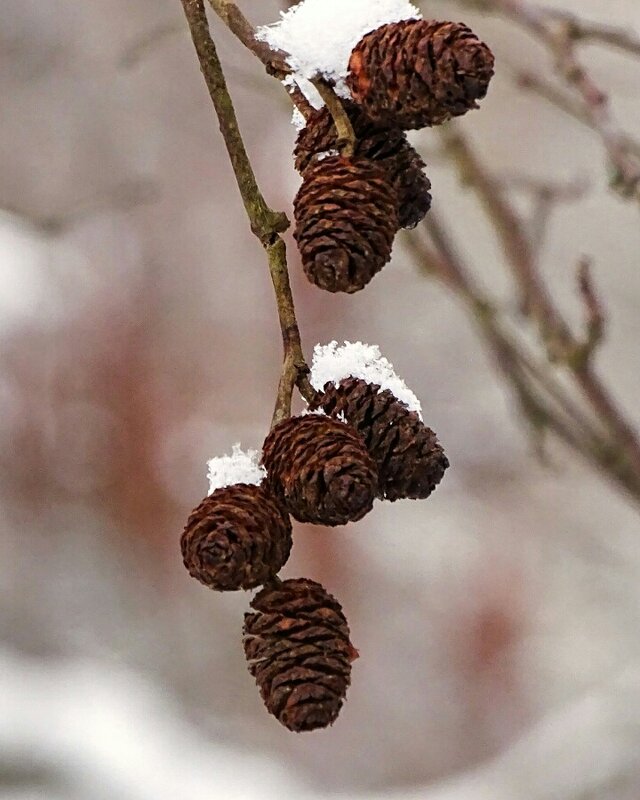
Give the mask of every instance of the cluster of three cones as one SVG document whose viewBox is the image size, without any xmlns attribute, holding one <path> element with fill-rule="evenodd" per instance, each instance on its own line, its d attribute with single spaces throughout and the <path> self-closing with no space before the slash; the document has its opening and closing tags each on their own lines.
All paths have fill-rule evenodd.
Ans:
<svg viewBox="0 0 640 800">
<path fill-rule="evenodd" d="M 351 53 L 347 83 L 353 99 L 343 104 L 356 138 L 354 156 L 346 159 L 337 153 L 338 138 L 331 116 L 326 108 L 313 112 L 299 136 L 294 153 L 296 168 L 304 175 L 294 206 L 296 224 L 295 233 L 305 273 L 311 282 L 328 291 L 353 293 L 363 288 L 390 259 L 394 237 L 399 228 L 411 228 L 421 221 L 431 207 L 430 182 L 423 170 L 425 164 L 407 139 L 404 131 L 438 125 L 477 107 L 477 101 L 485 96 L 493 71 L 494 60 L 491 51 L 462 23 L 406 20 L 387 24 L 365 35 Z"/>
</svg>

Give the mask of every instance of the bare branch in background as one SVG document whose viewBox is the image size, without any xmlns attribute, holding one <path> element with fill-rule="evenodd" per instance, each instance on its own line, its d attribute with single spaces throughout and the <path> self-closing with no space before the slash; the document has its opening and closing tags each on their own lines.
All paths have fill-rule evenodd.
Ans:
<svg viewBox="0 0 640 800">
<path fill-rule="evenodd" d="M 577 121 L 594 130 L 591 120 L 582 103 L 571 95 L 555 86 L 552 82 L 530 71 L 516 68 L 512 68 L 514 82 L 520 88 L 534 93 L 556 108 L 560 110 Z M 626 148 L 636 159 L 640 160 L 640 142 L 625 133 L 621 133 L 621 138 Z"/>
<path fill-rule="evenodd" d="M 591 364 L 594 349 L 602 338 L 602 312 L 595 313 L 595 298 L 588 275 L 582 268 L 581 292 L 591 318 L 591 334 L 584 343 L 573 334 L 553 298 L 538 269 L 537 259 L 521 219 L 506 199 L 499 183 L 480 161 L 467 140 L 453 124 L 442 129 L 442 134 L 449 153 L 458 170 L 461 180 L 475 191 L 499 240 L 521 296 L 521 307 L 524 314 L 537 324 L 540 335 L 550 362 L 564 364 L 571 373 L 578 389 L 598 420 L 609 433 L 608 457 L 614 463 L 625 462 L 640 479 L 640 438 Z"/>
<path fill-rule="evenodd" d="M 605 149 L 612 170 L 611 185 L 623 195 L 640 201 L 640 160 L 629 144 L 626 136 L 620 129 L 610 110 L 608 96 L 585 69 L 576 52 L 576 43 L 585 40 L 593 40 L 617 47 L 635 55 L 639 54 L 640 40 L 626 31 L 581 21 L 578 17 L 564 12 L 538 6 L 525 0 L 455 0 L 460 4 L 492 13 L 498 13 L 514 22 L 543 42 L 553 56 L 557 71 L 577 96 L 581 115 L 585 121 L 598 135 Z"/>
<path fill-rule="evenodd" d="M 444 225 L 432 209 L 425 223 L 432 244 L 408 235 L 404 241 L 420 270 L 444 284 L 463 302 L 490 354 L 498 373 L 513 393 L 519 408 L 530 428 L 536 450 L 541 454 L 545 431 L 549 431 L 607 477 L 624 489 L 636 504 L 640 504 L 640 470 L 621 453 L 621 444 L 603 427 L 599 408 L 586 409 L 572 397 L 571 392 L 559 378 L 553 365 L 540 361 L 501 318 L 495 304 L 488 294 L 480 288 L 468 266 L 464 263 Z"/>
</svg>

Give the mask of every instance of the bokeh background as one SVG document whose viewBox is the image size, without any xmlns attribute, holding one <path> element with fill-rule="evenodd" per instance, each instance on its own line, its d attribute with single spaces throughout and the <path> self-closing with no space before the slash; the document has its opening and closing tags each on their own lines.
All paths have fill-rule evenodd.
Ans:
<svg viewBox="0 0 640 800">
<path fill-rule="evenodd" d="M 178 539 L 187 513 L 206 494 L 205 461 L 239 442 L 258 448 L 270 421 L 281 356 L 275 304 L 263 253 L 251 235 L 177 0 L 1 1 L 0 50 L 0 603 L 0 796 L 9 800 L 175 800 L 357 797 L 438 800 L 636 800 L 640 793 L 640 526 L 637 503 L 550 436 L 541 460 L 510 390 L 500 378 L 461 302 L 420 268 L 402 240 L 391 263 L 361 294 L 331 297 L 306 283 L 293 245 L 289 262 L 305 348 L 334 339 L 377 343 L 417 394 L 453 465 L 429 501 L 379 504 L 365 520 L 346 529 L 295 528 L 294 553 L 283 574 L 321 580 L 344 605 L 360 655 L 341 719 L 328 731 L 295 736 L 267 716 L 243 661 L 240 631 L 248 595 L 215 595 L 189 578 L 180 561 Z M 555 208 L 539 251 L 541 271 L 563 312 L 578 325 L 583 314 L 575 289 L 575 262 L 587 254 L 608 316 L 607 338 L 597 354 L 598 369 L 632 423 L 640 425 L 640 231 L 638 207 L 608 189 L 605 161 L 598 137 L 511 81 L 511 65 L 552 75 L 552 62 L 539 44 L 507 22 L 443 1 L 422 4 L 429 16 L 466 20 L 497 52 L 497 76 L 485 103 L 458 123 L 488 167 L 507 182 L 510 201 L 528 217 L 531 179 L 579 187 Z M 216 20 L 212 21 L 248 149 L 271 206 L 288 212 L 299 181 L 290 159 L 294 138 L 287 95 Z M 473 195 L 460 185 L 435 133 L 426 130 L 413 138 L 429 164 L 435 204 L 479 280 L 509 319 L 520 325 L 516 299 L 499 244 Z M 591 44 L 580 51 L 629 133 L 640 130 L 640 61 Z M 554 5 L 640 33 L 640 8 L 635 0 L 557 0 Z M 276 0 L 247 0 L 241 6 L 256 24 L 277 19 Z"/>
</svg>

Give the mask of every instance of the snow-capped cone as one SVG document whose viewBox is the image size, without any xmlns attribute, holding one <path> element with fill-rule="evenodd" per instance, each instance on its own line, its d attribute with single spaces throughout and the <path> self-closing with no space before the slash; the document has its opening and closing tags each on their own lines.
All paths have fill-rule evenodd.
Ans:
<svg viewBox="0 0 640 800">
<path fill-rule="evenodd" d="M 384 25 L 364 36 L 351 53 L 347 82 L 354 100 L 361 105 L 372 119 L 408 130 L 437 125 L 477 107 L 477 101 L 485 97 L 494 69 L 494 58 L 490 49 L 466 26 L 460 23 L 417 20 L 410 20 Z"/>
<path fill-rule="evenodd" d="M 361 436 L 378 469 L 378 497 L 392 501 L 400 499 L 423 499 L 428 497 L 440 482 L 449 464 L 435 433 L 422 422 L 417 412 L 411 410 L 390 391 L 359 378 L 349 377 L 335 383 L 326 383 L 323 391 L 311 408 L 322 408 L 329 416 L 345 418 Z"/>
</svg>

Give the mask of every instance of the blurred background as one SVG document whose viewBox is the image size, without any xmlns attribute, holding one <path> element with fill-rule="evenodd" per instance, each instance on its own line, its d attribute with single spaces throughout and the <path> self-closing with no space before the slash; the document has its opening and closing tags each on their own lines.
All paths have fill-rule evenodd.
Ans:
<svg viewBox="0 0 640 800">
<path fill-rule="evenodd" d="M 289 247 L 292 280 L 306 353 L 317 342 L 359 340 L 378 344 L 422 401 L 426 422 L 436 430 L 453 466 L 427 502 L 380 504 L 360 523 L 332 531 L 298 524 L 285 576 L 318 579 L 342 602 L 359 652 L 346 705 L 333 729 L 294 736 L 267 715 L 242 657 L 241 624 L 250 596 L 213 594 L 187 576 L 177 546 L 186 515 L 206 493 L 205 460 L 233 446 L 259 447 L 270 423 L 281 358 L 277 316 L 264 254 L 251 236 L 178 0 L 1 1 L 0 40 L 0 506 L 0 796 L 9 800 L 171 800 L 353 797 L 440 800 L 636 800 L 640 794 L 640 470 L 634 459 L 640 388 L 640 233 L 638 201 L 615 192 L 601 137 L 585 124 L 583 97 L 556 73 L 546 45 L 505 16 L 484 13 L 491 3 L 423 2 L 424 15 L 466 21 L 496 52 L 498 72 L 483 106 L 440 134 L 424 130 L 412 138 L 428 163 L 434 198 L 434 220 L 399 238 L 392 263 L 359 295 L 331 297 L 306 283 L 293 245 Z M 215 18 L 211 22 L 257 177 L 270 204 L 289 213 L 299 181 L 290 159 L 295 135 L 288 96 Z M 514 267 L 525 258 L 572 331 L 606 327 L 587 372 L 548 354 L 517 290 Z M 631 51 L 590 40 L 575 45 L 594 82 L 607 93 L 619 128 L 640 139 L 640 61 Z M 640 8 L 636 0 L 555 0 L 553 6 L 640 36 Z M 526 239 L 509 248 L 472 175 L 460 183 L 461 144 L 470 149 Z M 242 7 L 255 25 L 275 20 L 281 6 L 273 0 L 244 0 Z M 537 366 L 524 374 L 504 347 L 525 349 Z M 592 279 L 577 292 L 576 268 L 590 258 Z M 446 273 L 454 263 L 467 269 L 464 285 Z M 607 397 L 593 394 L 592 369 Z"/>
</svg>

